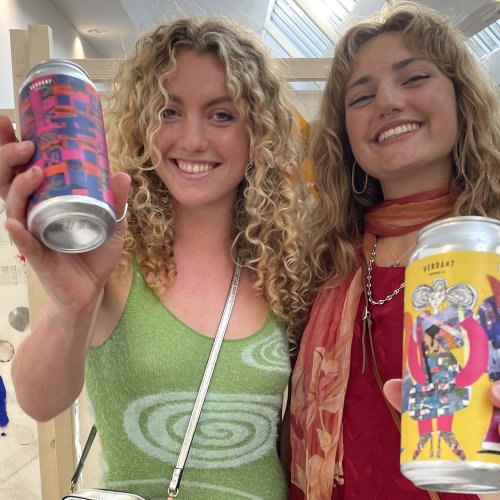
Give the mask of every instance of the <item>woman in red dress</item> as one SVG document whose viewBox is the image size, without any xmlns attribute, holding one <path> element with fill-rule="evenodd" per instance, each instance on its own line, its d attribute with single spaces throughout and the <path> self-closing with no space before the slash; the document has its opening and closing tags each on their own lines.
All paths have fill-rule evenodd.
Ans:
<svg viewBox="0 0 500 500">
<path fill-rule="evenodd" d="M 321 116 L 311 145 L 316 201 L 310 248 L 320 287 L 300 348 L 293 374 L 291 396 L 291 499 L 307 498 L 316 500 L 345 499 L 472 499 L 471 495 L 434 493 L 417 488 L 399 472 L 400 448 L 399 415 L 387 401 L 382 388 L 387 381 L 401 377 L 402 351 L 404 267 L 415 245 L 417 232 L 428 223 L 452 215 L 479 215 L 499 218 L 500 128 L 499 96 L 493 83 L 487 80 L 456 27 L 438 13 L 411 2 L 394 2 L 377 17 L 350 28 L 337 44 L 321 108 Z"/>
</svg>

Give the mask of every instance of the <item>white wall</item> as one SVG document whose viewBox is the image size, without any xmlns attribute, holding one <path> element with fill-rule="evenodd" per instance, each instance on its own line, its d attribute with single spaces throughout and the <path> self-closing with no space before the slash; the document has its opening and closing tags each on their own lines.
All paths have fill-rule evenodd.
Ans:
<svg viewBox="0 0 500 500">
<path fill-rule="evenodd" d="M 98 53 L 85 41 L 81 39 L 76 31 L 66 18 L 62 16 L 49 0 L 0 0 L 0 109 L 13 109 L 16 97 L 13 95 L 11 59 L 9 29 L 26 29 L 31 24 L 48 24 L 52 29 L 54 58 L 90 58 L 99 57 Z"/>
</svg>

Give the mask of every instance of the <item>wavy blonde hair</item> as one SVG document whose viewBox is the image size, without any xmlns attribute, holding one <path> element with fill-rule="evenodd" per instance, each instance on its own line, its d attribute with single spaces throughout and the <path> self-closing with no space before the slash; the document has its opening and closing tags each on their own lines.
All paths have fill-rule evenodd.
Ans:
<svg viewBox="0 0 500 500">
<path fill-rule="evenodd" d="M 456 197 L 454 215 L 479 215 L 499 218 L 500 132 L 499 92 L 466 47 L 465 38 L 451 21 L 431 9 L 411 2 L 401 1 L 393 4 L 347 30 L 337 43 L 320 109 L 320 120 L 314 130 L 311 146 L 311 155 L 314 172 L 314 182 L 317 193 L 315 216 L 311 228 L 311 251 L 316 283 L 328 281 L 337 284 L 346 278 L 355 265 L 355 245 L 363 231 L 364 212 L 384 199 L 378 180 L 369 177 L 366 191 L 359 196 L 351 189 L 351 177 L 354 160 L 345 125 L 345 93 L 353 61 L 363 44 L 383 33 L 400 32 L 407 46 L 430 60 L 452 81 L 455 88 L 459 129 L 453 150 L 454 172 L 450 188 Z M 364 186 L 364 173 L 357 167 L 354 176 L 356 186 Z"/>
<path fill-rule="evenodd" d="M 162 25 L 139 39 L 132 53 L 119 64 L 105 116 L 112 169 L 126 172 L 133 178 L 129 201 L 128 228 L 121 265 L 128 266 L 133 254 L 140 253 L 147 283 L 157 293 L 161 293 L 166 283 L 160 279 L 160 273 L 166 273 L 167 283 L 175 277 L 176 269 L 173 248 L 175 237 L 175 220 L 170 193 L 156 173 L 152 158 L 161 158 L 154 139 L 162 124 L 162 112 L 168 104 L 169 96 L 163 82 L 175 72 L 177 50 L 188 47 L 200 54 L 209 53 L 220 59 L 226 69 L 228 89 L 247 126 L 249 135 L 251 166 L 240 186 L 234 214 L 233 235 L 233 248 L 240 250 L 243 265 L 251 271 L 256 290 L 265 296 L 272 311 L 284 320 L 290 341 L 293 345 L 305 322 L 309 306 L 308 284 L 311 280 L 311 271 L 304 258 L 304 204 L 305 194 L 300 165 L 301 150 L 294 112 L 285 95 L 286 85 L 281 70 L 270 56 L 258 36 L 230 20 L 219 18 L 185 19 Z"/>
</svg>

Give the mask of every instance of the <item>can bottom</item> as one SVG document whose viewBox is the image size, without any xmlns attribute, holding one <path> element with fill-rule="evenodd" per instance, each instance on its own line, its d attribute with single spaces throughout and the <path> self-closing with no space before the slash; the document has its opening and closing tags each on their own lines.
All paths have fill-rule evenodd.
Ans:
<svg viewBox="0 0 500 500">
<path fill-rule="evenodd" d="M 81 253 L 95 249 L 105 242 L 114 231 L 116 224 L 115 215 L 112 209 L 105 203 L 87 196 L 67 195 L 52 198 L 41 202 L 28 213 L 28 229 L 46 246 L 59 252 L 68 253 Z"/>
<path fill-rule="evenodd" d="M 487 463 L 478 461 L 460 461 L 428 460 L 401 464 L 401 471 L 404 476 L 413 482 L 414 485 L 423 489 L 440 492 L 475 494 L 482 493 L 491 493 L 500 492 L 500 464 Z"/>
</svg>

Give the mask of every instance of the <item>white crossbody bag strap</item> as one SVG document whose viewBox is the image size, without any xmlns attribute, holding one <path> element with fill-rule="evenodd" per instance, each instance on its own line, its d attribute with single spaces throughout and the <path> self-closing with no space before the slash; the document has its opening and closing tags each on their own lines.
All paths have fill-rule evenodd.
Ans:
<svg viewBox="0 0 500 500">
<path fill-rule="evenodd" d="M 234 267 L 231 283 L 225 305 L 213 343 L 196 399 L 193 408 L 179 455 L 168 489 L 168 498 L 175 498 L 179 491 L 180 483 L 182 474 L 189 452 L 191 444 L 198 422 L 216 363 L 218 356 L 231 314 L 237 292 L 241 271 L 240 257 L 238 255 L 236 263 Z"/>
</svg>

